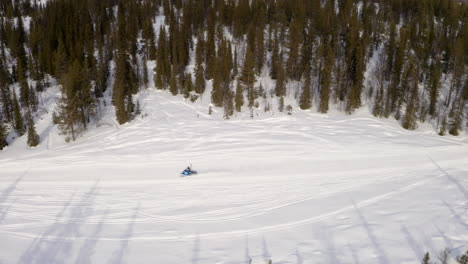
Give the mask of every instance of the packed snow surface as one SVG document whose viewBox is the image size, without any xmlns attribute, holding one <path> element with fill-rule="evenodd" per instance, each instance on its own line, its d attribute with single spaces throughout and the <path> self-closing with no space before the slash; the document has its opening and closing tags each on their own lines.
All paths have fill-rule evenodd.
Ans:
<svg viewBox="0 0 468 264">
<path fill-rule="evenodd" d="M 249 119 L 250 113 L 225 121 L 219 111 L 209 116 L 206 102 L 193 103 L 151 89 L 140 96 L 144 116 L 120 127 L 104 116 L 98 125 L 76 141 L 67 144 L 50 123 L 50 114 L 37 123 L 42 139 L 41 145 L 34 149 L 26 148 L 23 137 L 0 153 L 0 263 L 115 263 L 208 264 L 271 263 L 376 263 L 381 264 L 404 263 L 418 263 L 426 251 L 435 254 L 448 246 L 455 256 L 468 248 L 468 143 L 466 135 L 459 137 L 439 137 L 432 129 L 404 130 L 394 121 L 374 118 L 364 112 L 349 116 L 333 113 L 325 115 L 295 110 L 291 116 L 284 114 L 254 114 L 254 120 Z M 180 177 L 179 173 L 190 163 L 199 172 L 197 176 Z"/>
</svg>

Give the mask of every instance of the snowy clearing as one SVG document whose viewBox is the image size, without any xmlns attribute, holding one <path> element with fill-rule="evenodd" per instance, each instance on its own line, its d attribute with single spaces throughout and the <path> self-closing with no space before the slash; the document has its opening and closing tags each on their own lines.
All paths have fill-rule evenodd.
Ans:
<svg viewBox="0 0 468 264">
<path fill-rule="evenodd" d="M 439 137 L 430 129 L 415 132 L 404 130 L 395 121 L 376 119 L 363 112 L 350 116 L 339 114 L 322 115 L 297 111 L 291 116 L 264 114 L 251 121 L 247 115 L 227 121 L 221 120 L 222 112 L 209 117 L 206 104 L 185 102 L 181 97 L 172 97 L 168 93 L 151 90 L 141 96 L 144 117 L 122 126 L 115 126 L 111 121 L 100 124 L 73 143 L 66 144 L 47 118 L 37 124 L 44 141 L 35 149 L 27 149 L 21 138 L 0 154 L 0 263 L 232 263 L 285 263 L 418 263 L 426 251 L 435 254 L 448 246 L 456 256 L 468 247 L 468 139 L 466 135 L 458 137 Z M 179 173 L 191 162 L 199 175 L 179 178 Z"/>
</svg>

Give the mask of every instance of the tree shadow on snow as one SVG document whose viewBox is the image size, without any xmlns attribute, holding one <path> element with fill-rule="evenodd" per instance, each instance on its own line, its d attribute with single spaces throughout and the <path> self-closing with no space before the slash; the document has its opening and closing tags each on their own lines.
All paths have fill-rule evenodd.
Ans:
<svg viewBox="0 0 468 264">
<path fill-rule="evenodd" d="M 442 202 L 448 209 L 452 215 L 453 218 L 462 226 L 468 230 L 468 225 L 466 221 L 464 220 L 463 219 L 461 214 L 457 213 L 453 207 L 448 203 L 446 201 L 442 201 Z"/>
<path fill-rule="evenodd" d="M 99 190 L 98 186 L 99 179 L 90 189 L 82 194 L 80 200 L 74 202 L 75 193 L 71 197 L 64 205 L 61 210 L 56 216 L 55 222 L 40 236 L 35 239 L 21 257 L 18 263 L 26 263 L 31 264 L 38 263 L 42 264 L 45 263 L 49 264 L 62 263 L 70 257 L 74 245 L 74 241 L 81 236 L 80 231 L 81 224 L 85 222 L 92 212 L 93 205 Z"/>
<path fill-rule="evenodd" d="M 127 229 L 123 235 L 121 237 L 120 244 L 118 248 L 113 253 L 111 257 L 107 263 L 110 264 L 126 263 L 124 258 L 127 253 L 130 239 L 132 238 L 134 229 L 135 222 L 139 212 L 140 208 L 140 204 L 138 204 L 138 205 L 134 210 L 131 221 L 130 222 L 127 227 Z"/>
<path fill-rule="evenodd" d="M 419 245 L 419 244 L 411 233 L 407 228 L 405 225 L 401 225 L 400 231 L 403 233 L 408 244 L 413 251 L 415 255 L 415 259 L 418 261 L 422 259 L 425 253 Z"/>
<path fill-rule="evenodd" d="M 468 199 L 468 191 L 457 179 L 447 172 L 447 170 L 443 169 L 438 163 L 429 156 L 428 157 L 434 165 L 435 166 L 436 166 L 438 170 L 444 174 L 451 183 L 453 183 L 464 196 L 467 201 Z"/>
<path fill-rule="evenodd" d="M 356 264 L 360 264 L 360 262 L 356 251 L 352 245 L 348 243 L 348 247 L 350 248 L 351 254 L 353 258 L 354 263 Z"/>
<path fill-rule="evenodd" d="M 102 215 L 101 219 L 97 225 L 96 226 L 89 238 L 86 239 L 83 244 L 79 251 L 77 258 L 75 262 L 77 264 L 90 264 L 92 263 L 91 258 L 94 254 L 95 252 L 95 248 L 99 240 L 99 236 L 103 227 L 104 224 L 107 218 L 108 210 L 106 209 Z"/>
<path fill-rule="evenodd" d="M 6 217 L 7 217 L 8 213 L 13 205 L 15 204 L 16 200 L 15 198 L 7 207 L 6 202 L 7 204 L 9 200 L 11 200 L 12 193 L 14 193 L 17 188 L 18 184 L 20 183 L 24 176 L 26 176 L 29 170 L 29 169 L 20 176 L 6 188 L 0 193 L 0 225 Z"/>
<path fill-rule="evenodd" d="M 378 257 L 379 263 L 384 264 L 389 264 L 388 258 L 385 252 L 381 246 L 378 242 L 377 238 L 374 233 L 374 232 L 371 227 L 371 226 L 357 206 L 353 200 L 352 201 L 353 205 L 357 214 L 358 214 L 360 220 L 363 227 L 366 231 L 368 237 L 374 248 L 374 249 L 378 255 Z"/>
<path fill-rule="evenodd" d="M 200 250 L 201 252 L 200 245 L 200 237 L 198 233 L 197 232 L 196 240 L 195 238 L 192 252 L 192 264 L 198 264 L 200 259 Z"/>
</svg>

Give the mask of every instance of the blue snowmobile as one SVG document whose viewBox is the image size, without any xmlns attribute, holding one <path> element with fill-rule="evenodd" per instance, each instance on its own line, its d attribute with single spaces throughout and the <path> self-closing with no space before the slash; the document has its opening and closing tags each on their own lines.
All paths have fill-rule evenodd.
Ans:
<svg viewBox="0 0 468 264">
<path fill-rule="evenodd" d="M 197 174 L 197 171 L 191 169 L 191 166 L 188 166 L 186 169 L 181 172 L 180 176 L 188 176 Z"/>
</svg>

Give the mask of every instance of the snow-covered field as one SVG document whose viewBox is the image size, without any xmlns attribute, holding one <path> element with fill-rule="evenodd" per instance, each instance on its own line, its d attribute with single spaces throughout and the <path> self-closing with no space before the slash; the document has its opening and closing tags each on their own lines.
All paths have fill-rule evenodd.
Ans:
<svg viewBox="0 0 468 264">
<path fill-rule="evenodd" d="M 341 114 L 325 115 L 295 111 L 292 116 L 263 114 L 250 121 L 249 114 L 227 121 L 221 120 L 222 112 L 208 116 L 206 104 L 185 102 L 182 98 L 151 90 L 140 96 L 145 116 L 123 126 L 115 126 L 110 119 L 72 143 L 66 144 L 50 125 L 50 115 L 38 123 L 38 131 L 44 139 L 37 149 L 27 149 L 22 138 L 0 154 L 0 263 L 159 263 L 163 264 L 268 263 L 333 263 L 419 263 L 425 251 L 436 254 L 447 246 L 455 256 L 468 248 L 468 137 L 436 136 L 432 129 L 421 129 L 415 132 L 403 130 L 395 121 L 376 119 L 363 112 L 348 116 Z M 197 176 L 179 177 L 179 172 L 190 163 L 200 172 Z"/>
</svg>

